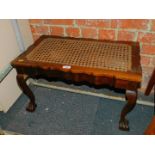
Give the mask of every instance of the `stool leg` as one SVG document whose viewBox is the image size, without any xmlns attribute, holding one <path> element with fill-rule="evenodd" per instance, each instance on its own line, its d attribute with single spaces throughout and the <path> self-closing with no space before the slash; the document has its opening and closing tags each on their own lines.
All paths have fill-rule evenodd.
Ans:
<svg viewBox="0 0 155 155">
<path fill-rule="evenodd" d="M 137 98 L 137 91 L 126 90 L 126 97 L 127 103 L 123 108 L 121 112 L 121 114 L 119 124 L 119 129 L 126 131 L 129 131 L 129 123 L 127 119 L 125 118 L 128 113 L 135 107 Z"/>
<path fill-rule="evenodd" d="M 154 117 L 155 115 L 155 85 L 154 87 Z"/>
<path fill-rule="evenodd" d="M 30 100 L 30 101 L 26 109 L 27 111 L 31 112 L 35 111 L 36 106 L 35 102 L 35 98 L 32 92 L 28 86 L 27 87 L 26 81 L 28 77 L 27 75 L 21 74 L 17 74 L 17 82 L 19 86 L 25 95 L 27 95 L 27 96 Z"/>
</svg>

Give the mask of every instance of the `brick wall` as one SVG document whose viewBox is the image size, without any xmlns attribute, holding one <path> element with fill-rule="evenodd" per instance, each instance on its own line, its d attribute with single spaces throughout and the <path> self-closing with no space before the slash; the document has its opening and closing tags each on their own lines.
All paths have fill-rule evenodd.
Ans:
<svg viewBox="0 0 155 155">
<path fill-rule="evenodd" d="M 121 40 L 134 41 L 138 41 L 140 42 L 141 52 L 141 62 L 143 73 L 142 89 L 140 90 L 144 90 L 147 84 L 151 74 L 154 66 L 155 66 L 155 20 L 147 19 L 135 19 L 137 20 L 131 19 L 119 19 L 109 20 L 111 19 L 101 20 L 97 19 L 95 20 L 91 19 L 91 20 L 78 19 L 72 20 L 74 19 L 51 19 L 53 20 L 45 19 L 31 19 L 29 21 L 34 40 L 35 40 L 40 36 L 44 34 L 48 35 L 69 36 L 74 37 L 91 38 L 100 39 Z"/>
</svg>

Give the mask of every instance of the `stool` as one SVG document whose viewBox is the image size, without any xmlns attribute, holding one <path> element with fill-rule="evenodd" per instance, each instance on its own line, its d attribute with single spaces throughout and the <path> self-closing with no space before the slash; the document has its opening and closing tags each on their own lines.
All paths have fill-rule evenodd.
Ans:
<svg viewBox="0 0 155 155">
<path fill-rule="evenodd" d="M 129 129 L 129 121 L 125 118 L 128 113 L 133 109 L 136 104 L 137 96 L 137 90 L 140 86 L 142 74 L 140 63 L 140 50 L 138 42 L 116 41 L 103 41 L 91 39 L 71 38 L 67 37 L 49 36 L 42 36 L 31 46 L 22 54 L 15 59 L 11 64 L 16 69 L 17 73 L 17 81 L 19 86 L 23 92 L 29 97 L 30 101 L 26 109 L 28 111 L 33 112 L 36 107 L 35 98 L 32 92 L 26 84 L 26 80 L 29 78 L 39 78 L 41 77 L 47 79 L 58 78 L 56 79 L 70 81 L 74 83 L 83 83 L 100 86 L 104 86 L 106 85 L 112 88 L 117 88 L 126 90 L 125 96 L 127 100 L 127 103 L 122 110 L 120 115 L 119 128 L 128 131 Z"/>
</svg>

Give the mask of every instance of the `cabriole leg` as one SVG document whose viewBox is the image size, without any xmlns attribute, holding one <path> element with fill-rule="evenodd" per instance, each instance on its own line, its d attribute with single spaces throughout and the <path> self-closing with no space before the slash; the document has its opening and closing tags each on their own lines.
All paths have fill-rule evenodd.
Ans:
<svg viewBox="0 0 155 155">
<path fill-rule="evenodd" d="M 27 95 L 27 96 L 30 100 L 30 101 L 26 109 L 27 111 L 31 112 L 35 111 L 36 106 L 35 102 L 35 98 L 32 92 L 28 86 L 27 87 L 26 81 L 28 77 L 27 75 L 21 74 L 17 74 L 17 82 L 19 86 L 25 95 Z"/>
<path fill-rule="evenodd" d="M 137 98 L 137 91 L 126 90 L 126 97 L 127 103 L 123 108 L 121 112 L 121 114 L 119 124 L 119 129 L 126 131 L 129 131 L 129 123 L 127 119 L 125 118 L 128 113 L 135 107 Z"/>
</svg>

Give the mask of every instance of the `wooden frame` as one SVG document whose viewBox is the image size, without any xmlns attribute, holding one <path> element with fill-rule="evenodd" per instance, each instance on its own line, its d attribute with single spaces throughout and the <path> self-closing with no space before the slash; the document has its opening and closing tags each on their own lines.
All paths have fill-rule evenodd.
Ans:
<svg viewBox="0 0 155 155">
<path fill-rule="evenodd" d="M 155 135 L 155 67 L 151 77 L 149 81 L 146 89 L 145 94 L 146 95 L 148 96 L 153 88 L 154 86 L 154 115 L 150 123 L 144 133 L 144 134 L 149 135 Z"/>
<path fill-rule="evenodd" d="M 140 50 L 139 45 L 137 42 L 112 41 L 101 41 L 90 39 L 82 39 L 80 38 L 78 39 L 66 37 L 64 39 L 84 40 L 88 40 L 94 42 L 107 42 L 124 43 L 129 45 L 132 46 L 132 63 L 131 70 L 126 72 L 110 70 L 106 70 L 95 68 L 83 67 L 77 66 L 73 66 L 69 69 L 67 69 L 63 68 L 61 64 L 60 64 L 37 62 L 30 61 L 26 59 L 26 55 L 28 55 L 39 43 L 45 39 L 50 37 L 55 38 L 61 38 L 63 37 L 51 36 L 42 36 L 31 46 L 22 54 L 19 56 L 11 63 L 14 68 L 16 68 L 17 72 L 17 81 L 20 87 L 23 91 L 29 98 L 30 102 L 27 108 L 28 111 L 34 111 L 36 107 L 35 100 L 35 98 L 32 92 L 26 84 L 26 82 L 27 78 L 31 77 L 32 78 L 37 78 L 41 77 L 48 78 L 52 79 L 53 78 L 69 80 L 69 81 L 81 83 L 81 82 L 85 82 L 90 84 L 103 86 L 106 85 L 112 87 L 126 90 L 126 95 L 127 103 L 122 110 L 120 117 L 119 128 L 123 130 L 129 130 L 128 122 L 125 117 L 134 107 L 136 103 L 137 95 L 137 90 L 140 86 L 141 78 L 142 75 L 140 63 L 140 53 L 139 55 Z"/>
</svg>

